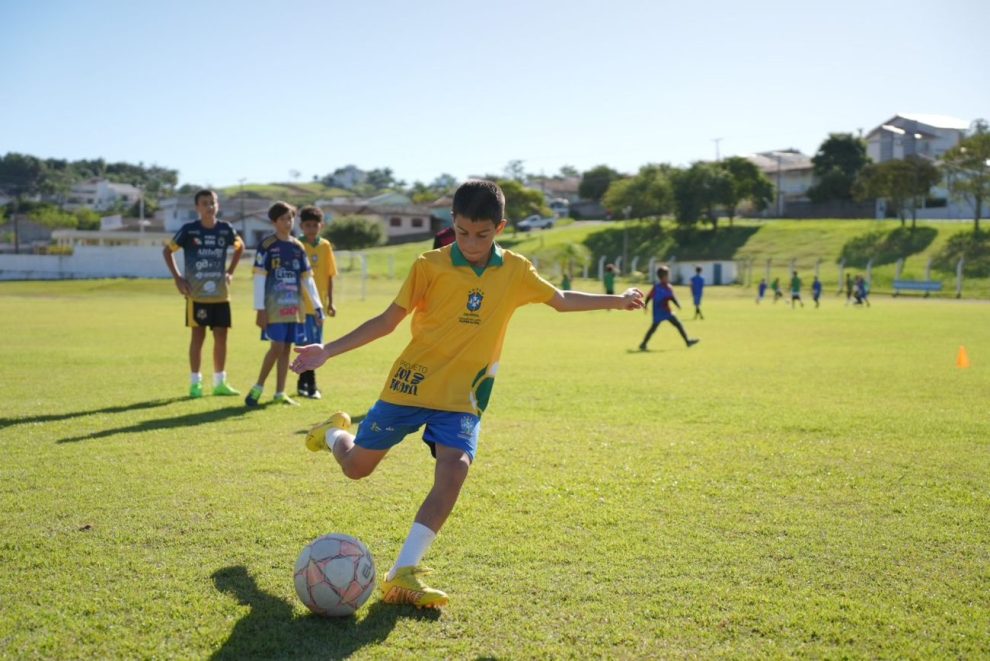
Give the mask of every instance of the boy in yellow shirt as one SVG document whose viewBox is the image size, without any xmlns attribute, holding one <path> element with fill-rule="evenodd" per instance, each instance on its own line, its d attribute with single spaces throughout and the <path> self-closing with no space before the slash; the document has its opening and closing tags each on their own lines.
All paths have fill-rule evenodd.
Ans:
<svg viewBox="0 0 990 661">
<path fill-rule="evenodd" d="M 358 480 L 371 474 L 390 448 L 425 424 L 424 439 L 436 458 L 434 485 L 421 506 L 399 556 L 380 586 L 385 602 L 437 608 L 449 602 L 445 592 L 426 586 L 421 577 L 430 571 L 419 564 L 454 507 L 476 453 L 482 415 L 491 394 L 507 325 L 515 309 L 528 303 L 544 303 L 562 312 L 604 309 L 642 309 L 643 293 L 632 287 L 619 296 L 559 290 L 541 277 L 526 258 L 501 248 L 494 240 L 506 226 L 504 193 L 494 182 L 473 180 L 459 186 L 452 204 L 455 243 L 420 255 L 395 300 L 384 312 L 329 344 L 301 346 L 291 368 L 298 373 L 318 367 L 328 359 L 354 349 L 390 333 L 411 312 L 411 340 L 392 368 L 379 398 L 360 425 L 356 436 L 349 432 L 350 416 L 340 411 L 308 433 L 305 446 L 312 451 L 329 450 L 347 477 Z"/>
<path fill-rule="evenodd" d="M 333 279 L 338 273 L 334 254 L 331 243 L 320 235 L 324 226 L 324 213 L 316 206 L 305 206 L 300 211 L 300 226 L 303 234 L 302 243 L 309 261 L 316 286 L 326 317 L 335 317 L 336 311 L 333 302 Z M 323 326 L 319 324 L 317 314 L 311 301 L 305 298 L 305 344 L 323 344 Z M 322 395 L 316 384 L 315 371 L 310 370 L 299 374 L 297 389 L 299 395 L 313 399 L 320 399 Z"/>
</svg>

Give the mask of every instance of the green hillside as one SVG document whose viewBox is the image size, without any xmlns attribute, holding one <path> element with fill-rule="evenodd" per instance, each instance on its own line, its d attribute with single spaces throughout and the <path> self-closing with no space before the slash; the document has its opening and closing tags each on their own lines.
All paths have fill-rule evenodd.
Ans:
<svg viewBox="0 0 990 661">
<path fill-rule="evenodd" d="M 567 243 L 586 245 L 591 255 L 589 273 L 593 278 L 601 255 L 612 261 L 623 254 L 623 240 L 626 233 L 629 259 L 638 256 L 637 273 L 626 276 L 630 282 L 647 282 L 646 268 L 651 256 L 663 261 L 730 260 L 752 264 L 742 284 L 752 287 L 766 272 L 767 259 L 771 261 L 771 277 L 787 277 L 792 261 L 809 284 L 817 264 L 826 291 L 839 285 L 838 263 L 845 258 L 846 272 L 863 273 L 872 257 L 873 291 L 878 294 L 891 294 L 897 259 L 905 257 L 902 279 L 924 279 L 927 262 L 932 259 L 931 279 L 943 282 L 942 297 L 954 297 L 957 256 L 950 248 L 953 243 L 973 237 L 970 223 L 920 222 L 915 230 L 901 229 L 899 221 L 849 220 L 737 221 L 732 228 L 724 225 L 714 232 L 709 228 L 684 232 L 667 220 L 660 224 L 636 221 L 603 223 L 579 222 L 547 230 L 503 234 L 500 244 L 539 262 L 547 276 L 557 278 L 559 267 L 548 263 Z M 429 241 L 367 250 L 371 277 L 403 277 L 415 256 L 431 247 Z M 981 233 L 975 249 L 968 252 L 963 297 L 990 299 L 990 233 Z"/>
<path fill-rule="evenodd" d="M 318 182 L 302 183 L 245 184 L 244 186 L 233 186 L 218 190 L 223 195 L 229 197 L 238 195 L 242 192 L 249 196 L 273 200 L 283 200 L 295 205 L 301 205 L 312 204 L 318 200 L 350 195 L 349 191 L 339 188 L 326 186 Z"/>
</svg>

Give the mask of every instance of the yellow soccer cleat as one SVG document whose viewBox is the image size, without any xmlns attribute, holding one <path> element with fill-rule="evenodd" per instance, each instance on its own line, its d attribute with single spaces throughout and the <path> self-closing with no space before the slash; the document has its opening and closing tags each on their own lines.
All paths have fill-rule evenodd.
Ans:
<svg viewBox="0 0 990 661">
<path fill-rule="evenodd" d="M 351 424 L 350 416 L 346 412 L 338 411 L 324 422 L 312 428 L 307 434 L 305 440 L 306 447 L 311 451 L 316 452 L 329 449 L 326 443 L 326 434 L 328 430 L 335 428 L 348 431 Z"/>
<path fill-rule="evenodd" d="M 448 604 L 448 596 L 442 591 L 428 587 L 423 583 L 421 576 L 430 573 L 431 569 L 420 566 L 410 566 L 399 568 L 393 580 L 384 580 L 380 586 L 384 602 L 392 604 L 407 604 L 422 608 L 440 608 Z"/>
</svg>

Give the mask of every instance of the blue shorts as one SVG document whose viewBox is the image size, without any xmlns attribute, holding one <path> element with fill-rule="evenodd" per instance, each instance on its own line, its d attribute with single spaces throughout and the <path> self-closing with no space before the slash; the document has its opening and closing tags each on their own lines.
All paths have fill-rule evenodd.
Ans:
<svg viewBox="0 0 990 661">
<path fill-rule="evenodd" d="M 378 400 L 369 411 L 360 424 L 354 443 L 358 446 L 372 450 L 387 450 L 400 442 L 409 434 L 416 432 L 421 426 L 426 425 L 423 439 L 435 454 L 434 444 L 455 448 L 468 454 L 471 461 L 475 458 L 481 423 L 479 416 L 467 413 L 443 411 L 434 409 L 397 405 Z"/>
<path fill-rule="evenodd" d="M 303 324 L 292 322 L 287 323 L 277 323 L 269 324 L 261 333 L 261 340 L 298 345 L 303 344 L 305 337 L 305 329 Z"/>
<path fill-rule="evenodd" d="M 317 319 L 316 315 L 306 315 L 304 327 L 304 339 L 303 344 L 323 344 L 323 331 L 322 327 L 316 323 Z"/>
<path fill-rule="evenodd" d="M 674 316 L 671 312 L 667 312 L 662 310 L 658 313 L 654 311 L 653 318 L 653 324 L 659 324 L 664 321 L 670 321 Z"/>
</svg>

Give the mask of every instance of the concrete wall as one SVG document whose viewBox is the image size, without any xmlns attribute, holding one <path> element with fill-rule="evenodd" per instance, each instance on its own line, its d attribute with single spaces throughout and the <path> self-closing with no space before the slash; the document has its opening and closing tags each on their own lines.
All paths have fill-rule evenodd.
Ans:
<svg viewBox="0 0 990 661">
<path fill-rule="evenodd" d="M 6 254 L 0 255 L 0 280 L 46 280 L 127 277 L 154 278 L 171 278 L 163 259 L 161 247 L 113 247 L 77 246 L 72 255 L 42 255 Z"/>
</svg>

